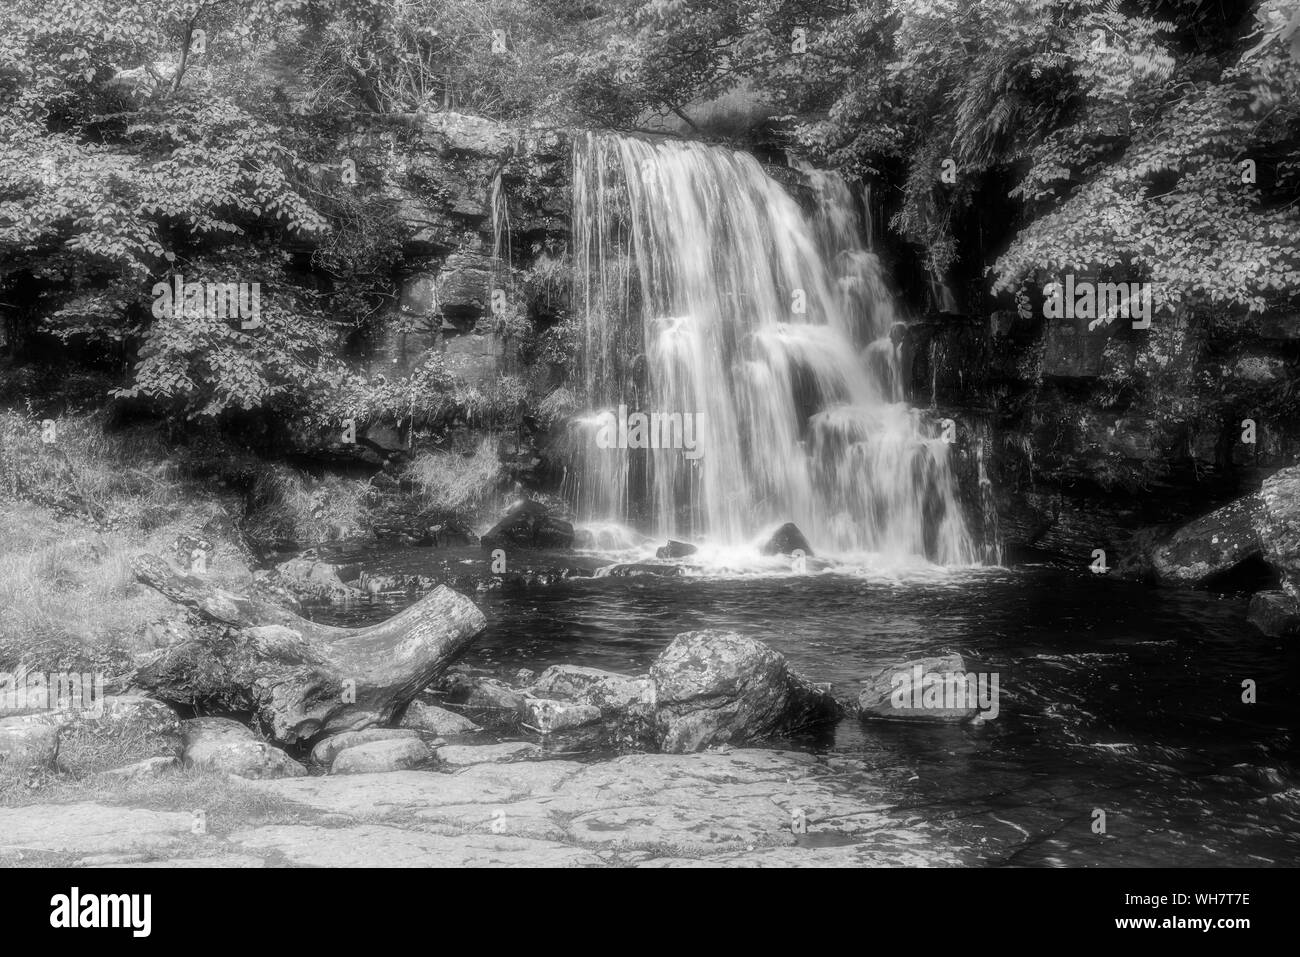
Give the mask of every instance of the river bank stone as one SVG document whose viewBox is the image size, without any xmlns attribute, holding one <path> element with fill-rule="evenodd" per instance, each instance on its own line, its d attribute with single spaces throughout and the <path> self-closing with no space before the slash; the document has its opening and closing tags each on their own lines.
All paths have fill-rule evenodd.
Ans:
<svg viewBox="0 0 1300 957">
<path fill-rule="evenodd" d="M 442 736 L 448 736 L 478 732 L 482 730 L 480 726 L 464 716 L 440 707 L 415 700 L 408 708 L 401 722 L 401 728 L 428 732 Z"/>
<path fill-rule="evenodd" d="M 1300 465 L 1280 470 L 1263 481 L 1260 494 L 1263 506 L 1256 514 L 1256 526 L 1263 545 L 1265 560 L 1280 574 L 1282 590 L 1293 599 L 1300 599 Z"/>
<path fill-rule="evenodd" d="M 222 772 L 252 779 L 304 776 L 307 771 L 284 752 L 255 736 L 251 730 L 232 719 L 205 717 L 183 722 L 184 762 L 186 766 Z"/>
<path fill-rule="evenodd" d="M 343 751 L 365 744 L 384 741 L 399 740 L 421 740 L 419 731 L 410 729 L 376 728 L 368 728 L 357 731 L 346 732 L 328 737 L 317 743 L 312 749 L 311 758 L 312 763 L 329 767 Z"/>
<path fill-rule="evenodd" d="M 423 742 L 416 738 L 398 738 L 368 742 L 348 747 L 337 755 L 332 763 L 330 773 L 340 775 L 398 771 L 416 767 L 431 760 L 432 754 Z"/>
</svg>

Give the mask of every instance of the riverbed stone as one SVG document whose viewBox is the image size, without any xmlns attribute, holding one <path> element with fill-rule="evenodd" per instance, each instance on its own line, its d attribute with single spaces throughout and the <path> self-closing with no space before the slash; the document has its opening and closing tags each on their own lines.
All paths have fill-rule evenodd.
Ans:
<svg viewBox="0 0 1300 957">
<path fill-rule="evenodd" d="M 912 690 L 919 667 L 922 681 L 927 674 L 968 674 L 967 664 L 960 654 L 951 653 L 890 664 L 879 668 L 864 680 L 865 686 L 857 699 L 860 717 L 945 722 L 959 722 L 974 718 L 980 713 L 977 707 L 914 707 Z M 900 707 L 895 707 L 895 691 L 900 691 Z"/>
<path fill-rule="evenodd" d="M 791 671 L 784 656 L 752 638 L 725 631 L 709 630 L 679 634 L 652 665 L 650 676 L 655 685 L 656 719 L 663 752 L 678 753 L 700 750 L 712 744 L 749 741 L 836 720 L 842 711 L 826 688 L 816 686 Z"/>
<path fill-rule="evenodd" d="M 339 754 L 346 750 L 365 744 L 383 741 L 400 740 L 420 740 L 420 732 L 414 729 L 374 728 L 367 728 L 357 731 L 352 731 L 330 736 L 317 743 L 313 748 L 311 754 L 311 763 L 327 766 L 331 766 Z"/>
<path fill-rule="evenodd" d="M 415 699 L 409 706 L 401 722 L 402 728 L 428 732 L 443 736 L 447 736 L 477 732 L 482 730 L 481 726 L 462 715 Z"/>
<path fill-rule="evenodd" d="M 384 740 L 378 740 L 349 747 L 339 753 L 333 760 L 330 773 L 338 775 L 357 774 L 406 770 L 428 762 L 432 758 L 432 754 L 423 742 L 417 738 L 399 738 Z"/>
<path fill-rule="evenodd" d="M 233 719 L 206 717 L 183 722 L 184 752 L 183 760 L 186 766 L 227 773 L 250 779 L 259 779 L 302 776 L 307 773 L 305 768 L 279 749 L 255 736 L 251 730 Z"/>
<path fill-rule="evenodd" d="M 589 667 L 566 664 L 551 666 L 542 673 L 529 688 L 529 692 L 540 697 L 556 698 L 595 706 L 603 711 L 623 712 L 636 706 L 652 707 L 655 700 L 655 685 L 648 677 L 634 677 Z"/>
<path fill-rule="evenodd" d="M 602 714 L 600 709 L 593 705 L 539 698 L 527 698 L 525 702 L 525 722 L 543 734 L 548 734 L 593 724 L 600 721 Z"/>
</svg>

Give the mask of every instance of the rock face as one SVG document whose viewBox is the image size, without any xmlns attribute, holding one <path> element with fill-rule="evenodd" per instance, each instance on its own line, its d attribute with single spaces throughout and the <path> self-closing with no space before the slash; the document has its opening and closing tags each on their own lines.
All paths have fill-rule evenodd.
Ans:
<svg viewBox="0 0 1300 957">
<path fill-rule="evenodd" d="M 957 653 L 908 661 L 882 667 L 866 680 L 866 686 L 858 698 L 860 717 L 950 722 L 958 722 L 974 718 L 979 714 L 978 699 L 950 697 L 944 698 L 940 686 L 940 698 L 926 699 L 926 675 L 966 675 L 968 671 L 965 660 Z M 958 706 L 943 707 L 944 700 Z"/>
<path fill-rule="evenodd" d="M 794 523 L 786 523 L 779 528 L 760 549 L 763 555 L 783 554 L 788 555 L 792 554 L 797 550 L 801 550 L 806 557 L 814 554 L 804 535 Z"/>
<path fill-rule="evenodd" d="M 1202 585 L 1214 577 L 1230 571 L 1248 559 L 1258 557 L 1263 550 L 1257 526 L 1264 508 L 1263 499 L 1258 495 L 1251 495 L 1227 505 L 1180 528 L 1165 542 L 1152 551 L 1152 566 L 1158 581 L 1167 584 Z"/>
<path fill-rule="evenodd" d="M 534 501 L 526 500 L 513 507 L 502 520 L 481 538 L 481 544 L 485 549 L 506 548 L 540 548 L 567 549 L 572 547 L 574 533 L 572 524 L 551 517 L 544 506 Z"/>
<path fill-rule="evenodd" d="M 1262 543 L 1265 560 L 1280 574 L 1282 590 L 1293 599 L 1300 599 L 1300 465 L 1278 471 L 1263 481 L 1260 494 L 1263 506 L 1255 514 L 1255 525 Z"/>
<path fill-rule="evenodd" d="M 206 717 L 183 722 L 184 762 L 186 766 L 222 772 L 252 779 L 262 779 L 305 776 L 307 770 L 282 751 L 259 739 L 247 728 L 238 722 L 229 719 Z"/>
<path fill-rule="evenodd" d="M 711 630 L 680 634 L 655 662 L 650 671 L 656 694 L 656 721 L 663 751 L 671 753 L 698 751 L 710 745 L 727 742 L 736 743 L 794 731 L 837 719 L 841 710 L 827 690 L 815 686 L 790 671 L 784 657 L 758 641 L 736 634 Z"/>
<path fill-rule="evenodd" d="M 397 738 L 369 742 L 347 748 L 337 755 L 331 766 L 331 774 L 355 774 L 407 770 L 428 762 L 432 755 L 424 743 L 416 738 Z"/>
</svg>

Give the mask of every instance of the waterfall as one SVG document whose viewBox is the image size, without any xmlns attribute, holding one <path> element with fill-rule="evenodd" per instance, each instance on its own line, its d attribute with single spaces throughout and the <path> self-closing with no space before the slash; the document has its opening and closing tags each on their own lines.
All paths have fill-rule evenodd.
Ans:
<svg viewBox="0 0 1300 957">
<path fill-rule="evenodd" d="M 904 402 L 899 350 L 903 332 L 877 258 L 863 246 L 861 220 L 851 192 L 837 175 L 801 167 L 807 211 L 748 154 L 686 141 L 659 141 L 609 134 L 589 134 L 575 142 L 573 161 L 574 306 L 582 327 L 579 392 L 590 413 L 575 420 L 566 486 L 581 520 L 627 522 L 661 539 L 673 537 L 724 547 L 747 546 L 778 523 L 795 522 L 818 554 L 873 554 L 900 563 L 922 557 L 941 564 L 971 564 L 976 556 L 959 506 L 946 443 L 937 426 Z M 669 434 L 668 424 L 694 415 L 700 426 L 699 457 L 687 455 L 680 443 L 648 441 L 621 417 L 652 413 L 651 438 Z M 618 443 L 609 442 L 617 418 Z"/>
</svg>

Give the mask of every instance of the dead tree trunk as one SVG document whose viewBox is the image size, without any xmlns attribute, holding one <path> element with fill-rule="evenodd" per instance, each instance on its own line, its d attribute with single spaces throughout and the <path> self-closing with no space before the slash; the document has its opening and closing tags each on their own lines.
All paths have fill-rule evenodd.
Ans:
<svg viewBox="0 0 1300 957">
<path fill-rule="evenodd" d="M 275 739 L 288 745 L 347 730 L 389 723 L 405 709 L 415 695 L 445 671 L 487 627 L 483 613 L 467 598 L 443 585 L 400 614 L 373 626 L 357 629 L 323 626 L 309 621 L 271 602 L 225 591 L 200 578 L 179 573 L 158 556 L 143 555 L 133 565 L 136 577 L 214 626 L 189 635 L 139 659 L 134 684 L 168 701 L 218 710 L 252 712 Z"/>
</svg>

